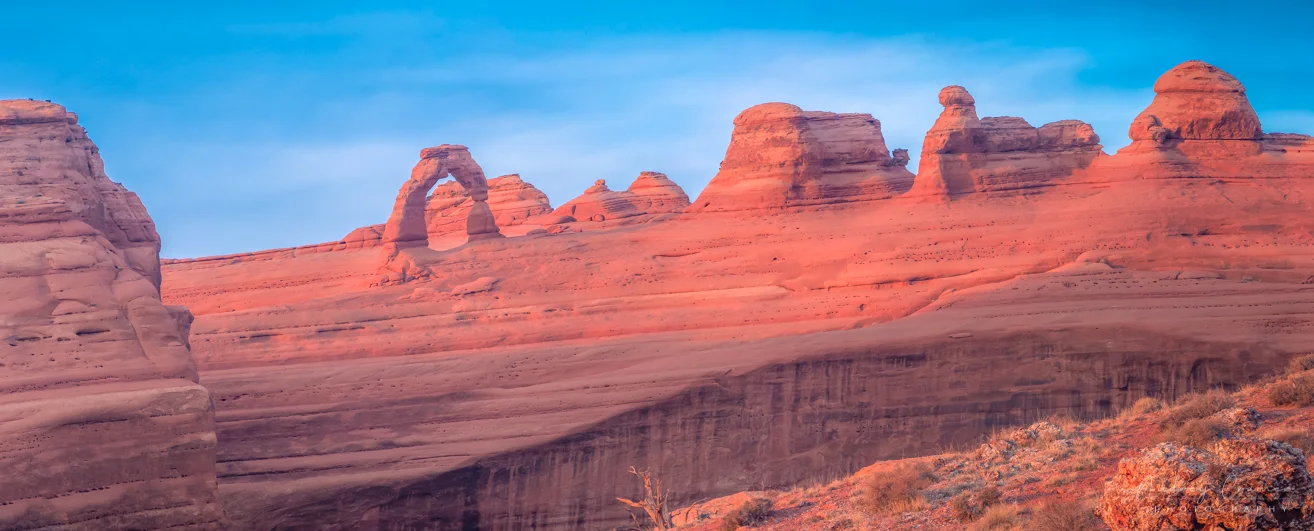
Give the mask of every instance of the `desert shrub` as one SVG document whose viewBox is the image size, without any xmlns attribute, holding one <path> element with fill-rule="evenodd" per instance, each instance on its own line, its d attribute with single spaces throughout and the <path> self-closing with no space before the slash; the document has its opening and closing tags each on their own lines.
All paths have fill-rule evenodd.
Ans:
<svg viewBox="0 0 1314 531">
<path fill-rule="evenodd" d="M 1093 471 L 1098 469 L 1100 465 L 1098 453 L 1099 449 L 1092 447 L 1085 447 L 1074 451 L 1073 457 L 1069 460 L 1069 464 L 1063 467 L 1065 471 L 1074 472 Z"/>
<path fill-rule="evenodd" d="M 619 502 L 631 508 L 642 510 L 654 529 L 667 530 L 673 527 L 670 512 L 668 508 L 669 493 L 664 490 L 661 481 L 653 478 L 649 470 L 640 470 L 631 465 L 628 470 L 629 474 L 633 475 L 640 480 L 644 490 L 644 496 L 639 500 L 633 500 L 625 498 L 616 498 Z M 636 526 L 640 525 L 638 516 L 631 513 Z"/>
<path fill-rule="evenodd" d="M 974 506 L 971 502 L 969 493 L 964 492 L 954 496 L 949 501 L 950 514 L 956 519 L 960 521 L 970 521 L 976 518 L 978 514 Z"/>
<path fill-rule="evenodd" d="M 1307 354 L 1291 359 L 1289 366 L 1289 372 L 1294 373 L 1314 369 L 1314 354 Z"/>
<path fill-rule="evenodd" d="M 723 517 L 721 527 L 722 531 L 733 531 L 742 527 L 752 526 L 762 522 L 772 513 L 773 502 L 766 498 L 756 498 L 746 502 L 738 508 Z"/>
<path fill-rule="evenodd" d="M 1169 410 L 1161 426 L 1167 428 L 1177 428 L 1191 420 L 1205 418 L 1233 406 L 1236 399 L 1230 394 L 1221 390 L 1212 390 L 1205 393 L 1195 394 L 1185 397 L 1180 403 Z"/>
<path fill-rule="evenodd" d="M 986 486 L 974 492 L 970 491 L 962 492 L 950 499 L 949 506 L 951 514 L 954 518 L 962 522 L 974 521 L 982 517 L 989 508 L 998 504 L 1003 495 L 996 487 Z"/>
<path fill-rule="evenodd" d="M 1275 406 L 1295 405 L 1301 407 L 1314 406 L 1314 373 L 1299 373 L 1278 381 L 1268 387 L 1267 399 Z"/>
<path fill-rule="evenodd" d="M 1204 418 L 1202 419 L 1192 419 L 1177 427 L 1164 430 L 1165 439 L 1172 442 L 1201 448 L 1230 434 L 1229 427 L 1219 418 Z"/>
<path fill-rule="evenodd" d="M 872 475 L 867 481 L 859 505 L 869 513 L 877 515 L 905 512 L 916 509 L 924 492 L 934 481 L 934 477 L 925 465 L 919 466 L 901 466 L 887 473 Z"/>
<path fill-rule="evenodd" d="M 1142 397 L 1128 407 L 1123 411 L 1123 415 L 1130 416 L 1138 416 L 1147 414 L 1163 408 L 1164 402 L 1158 398 L 1148 397 Z"/>
<path fill-rule="evenodd" d="M 1307 459 L 1314 458 L 1314 434 L 1309 430 L 1289 429 L 1269 434 L 1266 438 L 1285 443 L 1303 451 Z"/>
<path fill-rule="evenodd" d="M 1100 521 L 1088 504 L 1084 503 L 1061 502 L 1053 501 L 1043 505 L 1035 511 L 1026 529 L 1034 531 L 1094 531 L 1100 528 Z"/>
<path fill-rule="evenodd" d="M 1007 531 L 1018 528 L 1019 515 L 1021 510 L 1017 505 L 1011 504 L 1005 504 L 1001 505 L 995 505 L 986 510 L 975 524 L 974 529 L 978 531 Z"/>
<path fill-rule="evenodd" d="M 856 526 L 854 522 L 851 518 L 845 517 L 834 522 L 828 527 L 828 531 L 839 531 L 852 529 Z"/>
</svg>

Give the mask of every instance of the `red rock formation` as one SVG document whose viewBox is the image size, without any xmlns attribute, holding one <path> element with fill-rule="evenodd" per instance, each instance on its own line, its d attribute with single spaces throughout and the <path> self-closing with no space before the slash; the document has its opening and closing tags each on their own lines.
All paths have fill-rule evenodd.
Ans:
<svg viewBox="0 0 1314 531">
<path fill-rule="evenodd" d="M 720 170 L 694 203 L 692 211 L 717 211 L 773 208 L 889 198 L 908 189 L 913 177 L 904 167 L 908 157 L 892 157 L 887 149 L 877 120 L 866 114 L 843 114 L 804 111 L 793 105 L 782 103 L 766 103 L 747 109 L 735 118 L 730 144 Z"/>
<path fill-rule="evenodd" d="M 159 235 L 137 196 L 106 177 L 98 152 L 73 114 L 56 104 L 11 100 L 0 102 L 0 343 L 0 469 L 5 471 L 0 487 L 0 527 L 7 529 L 219 529 L 224 522 L 216 491 L 213 410 L 208 391 L 198 384 L 185 329 L 192 319 L 185 309 L 161 305 L 159 290 Z"/>
<path fill-rule="evenodd" d="M 416 165 L 409 180 L 403 184 L 385 227 L 382 239 L 388 253 L 395 254 L 395 248 L 427 247 L 428 233 L 425 223 L 425 210 L 428 193 L 438 181 L 450 175 L 468 192 L 474 204 L 467 219 L 467 231 L 472 241 L 500 237 L 486 202 L 489 196 L 488 185 L 481 169 L 470 156 L 467 147 L 456 145 L 442 145 L 421 150 L 421 162 Z"/>
<path fill-rule="evenodd" d="M 382 240 L 382 236 L 385 228 L 385 224 L 376 224 L 355 229 L 349 233 L 341 240 L 343 249 L 348 250 L 374 247 L 380 245 Z"/>
<path fill-rule="evenodd" d="M 630 185 L 627 191 L 635 196 L 633 200 L 637 209 L 651 214 L 680 212 L 691 204 L 688 197 L 680 186 L 671 180 L 663 173 L 647 171 L 643 171 Z"/>
<path fill-rule="evenodd" d="M 1136 118 L 1129 133 L 1133 140 L 1152 140 L 1154 127 L 1162 127 L 1167 139 L 1204 140 L 1258 140 L 1262 133 L 1258 117 L 1246 98 L 1244 86 L 1234 77 L 1211 65 L 1198 61 L 1188 61 L 1173 68 L 1158 79 L 1154 86 L 1156 96 L 1150 106 Z"/>
<path fill-rule="evenodd" d="M 1150 106 L 1137 116 L 1128 131 L 1133 143 L 1118 151 L 1118 157 L 1104 157 L 1091 167 L 1091 179 L 1110 181 L 1137 179 L 1212 179 L 1221 180 L 1282 179 L 1309 175 L 1314 169 L 1314 140 L 1304 135 L 1282 134 L 1264 134 L 1240 82 L 1230 75 L 1210 65 L 1190 60 L 1168 71 L 1154 84 L 1156 95 Z"/>
<path fill-rule="evenodd" d="M 581 195 L 562 205 L 551 213 L 552 221 L 559 222 L 565 217 L 569 217 L 579 221 L 600 221 L 620 219 L 641 215 L 647 213 L 637 207 L 638 199 L 633 193 L 626 191 L 619 192 L 610 190 L 605 184 L 605 180 L 599 179 Z"/>
<path fill-rule="evenodd" d="M 609 528 L 630 522 L 616 497 L 635 497 L 628 466 L 653 469 L 683 503 L 752 488 L 776 488 L 849 473 L 876 460 L 921 454 L 967 443 L 1000 427 L 1061 414 L 1081 418 L 1105 417 L 1145 396 L 1172 398 L 1207 387 L 1233 386 L 1270 373 L 1314 341 L 1314 295 L 1306 283 L 1314 274 L 1314 182 L 1310 140 L 1294 135 L 1263 135 L 1257 140 L 1173 140 L 1099 157 L 1089 127 L 1072 121 L 1032 129 L 1015 119 L 969 120 L 967 94 L 950 92 L 945 126 L 927 136 L 951 152 L 933 154 L 978 192 L 1029 184 L 1028 193 L 959 193 L 947 209 L 902 201 L 847 201 L 881 195 L 829 193 L 900 181 L 899 156 L 872 147 L 875 127 L 865 119 L 767 106 L 743 113 L 721 174 L 713 208 L 770 204 L 811 206 L 764 215 L 680 215 L 658 224 L 591 224 L 588 230 L 411 253 L 412 265 L 442 274 L 366 289 L 349 281 L 373 274 L 375 252 L 281 253 L 262 260 L 181 262 L 165 267 L 166 301 L 198 312 L 191 339 L 205 380 L 218 397 L 221 456 L 220 489 L 239 527 L 420 527 L 451 523 L 491 530 Z M 1234 177 L 1197 179 L 1205 170 Z"/>
<path fill-rule="evenodd" d="M 540 220 L 543 225 L 553 225 L 578 221 L 602 221 L 629 218 L 646 214 L 655 214 L 679 212 L 689 205 L 688 197 L 680 186 L 672 181 L 664 173 L 643 171 L 624 192 L 609 190 L 604 180 L 598 180 L 580 196 L 562 205 Z"/>
<path fill-rule="evenodd" d="M 482 171 L 465 146 L 455 145 L 442 145 L 421 150 L 421 162 L 415 166 L 409 179 L 400 189 L 391 214 L 385 225 L 381 240 L 382 248 L 380 271 L 384 275 L 380 282 L 401 282 L 409 279 L 430 277 L 433 272 L 419 263 L 413 253 L 405 253 L 405 249 L 426 249 L 429 243 L 429 236 L 425 221 L 425 210 L 428 193 L 438 181 L 450 175 L 469 193 L 472 203 L 466 222 L 468 241 L 502 238 L 488 203 L 488 185 Z"/>
<path fill-rule="evenodd" d="M 518 173 L 488 179 L 488 205 L 499 227 L 513 226 L 528 222 L 533 218 L 550 213 L 552 209 L 547 196 L 531 184 L 524 182 Z M 426 217 L 429 236 L 454 232 L 463 228 L 472 204 L 469 192 L 457 183 L 451 182 L 436 186 L 427 203 Z"/>
<path fill-rule="evenodd" d="M 1035 128 L 1020 117 L 997 117 L 977 118 L 974 98 L 961 86 L 949 86 L 940 92 L 940 102 L 945 108 L 925 138 L 916 182 L 910 196 L 944 198 L 975 192 L 997 192 L 1032 188 L 1047 185 L 1089 165 L 1102 153 L 1099 138 L 1088 124 L 1074 120 L 1059 121 Z"/>
</svg>

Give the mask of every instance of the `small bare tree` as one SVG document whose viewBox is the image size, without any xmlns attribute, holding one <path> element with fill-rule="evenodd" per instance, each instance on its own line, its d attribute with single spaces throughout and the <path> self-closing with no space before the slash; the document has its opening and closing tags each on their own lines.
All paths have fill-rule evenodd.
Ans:
<svg viewBox="0 0 1314 531">
<path fill-rule="evenodd" d="M 656 530 L 667 530 L 674 529 L 667 505 L 669 494 L 663 490 L 660 480 L 653 480 L 651 473 L 647 469 L 639 470 L 632 466 L 627 471 L 641 480 L 644 490 L 643 500 L 637 501 L 625 498 L 617 498 L 618 501 L 630 507 L 643 510 Z M 640 527 L 637 516 L 631 515 L 635 522 L 636 527 Z"/>
</svg>

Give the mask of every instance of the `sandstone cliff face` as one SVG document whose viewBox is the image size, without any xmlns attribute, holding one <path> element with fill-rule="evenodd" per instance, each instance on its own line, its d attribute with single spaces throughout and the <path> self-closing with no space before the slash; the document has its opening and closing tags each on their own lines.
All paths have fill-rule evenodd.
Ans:
<svg viewBox="0 0 1314 531">
<path fill-rule="evenodd" d="M 9 529 L 161 529 L 175 527 L 218 530 L 224 518 L 216 493 L 213 409 L 208 391 L 197 383 L 197 373 L 188 349 L 186 328 L 192 318 L 184 308 L 163 306 L 159 293 L 159 236 L 138 197 L 106 177 L 99 154 L 73 115 L 57 105 L 31 101 L 0 101 L 0 342 L 0 460 L 6 473 L 0 488 L 0 526 Z"/>
<path fill-rule="evenodd" d="M 1170 398 L 1215 385 L 1232 388 L 1272 371 L 1313 342 L 1314 224 L 1308 210 L 1314 202 L 1314 143 L 1300 135 L 1264 134 L 1248 139 L 1149 138 L 1105 157 L 1090 126 L 1070 120 L 1035 128 L 1018 118 L 978 118 L 966 90 L 944 93 L 945 115 L 928 136 L 929 176 L 944 204 L 899 200 L 896 183 L 910 184 L 903 157 L 876 147 L 876 123 L 860 115 L 808 113 L 778 103 L 742 113 L 716 188 L 688 209 L 774 211 L 769 215 L 678 214 L 658 223 L 588 224 L 591 230 L 489 240 L 443 250 L 407 248 L 410 264 L 433 274 L 370 288 L 349 281 L 374 274 L 376 251 L 273 255 L 267 259 L 176 263 L 165 267 L 166 301 L 195 309 L 192 343 L 205 381 L 216 393 L 221 449 L 220 489 L 235 521 L 245 527 L 504 529 L 599 529 L 629 521 L 616 496 L 634 497 L 627 466 L 652 467 L 683 501 L 832 477 L 881 458 L 920 455 L 967 443 L 1000 427 L 1064 412 L 1079 417 L 1104 417 L 1146 396 Z M 600 185 L 588 203 L 604 209 L 611 192 Z M 1202 107 L 1196 122 L 1219 111 Z"/>
<path fill-rule="evenodd" d="M 519 174 L 510 174 L 488 180 L 488 205 L 499 227 L 507 227 L 529 222 L 531 218 L 550 213 L 552 208 L 546 195 L 532 185 L 522 180 Z M 435 187 L 427 203 L 425 215 L 429 236 L 434 236 L 463 230 L 473 202 L 468 191 L 454 180 Z"/>
<path fill-rule="evenodd" d="M 477 391 L 476 382 L 456 383 L 473 375 L 439 359 L 411 359 L 411 371 L 458 370 L 443 394 L 419 397 L 420 379 L 387 377 L 376 387 L 399 386 L 350 406 L 369 409 L 370 415 L 351 414 L 350 409 L 320 409 L 310 417 L 318 427 L 305 426 L 305 419 L 262 417 L 258 411 L 276 399 L 248 374 L 222 373 L 222 384 L 255 403 L 231 409 L 219 435 L 225 440 L 224 495 L 241 526 L 263 529 L 275 521 L 296 526 L 347 529 L 360 520 L 385 529 L 430 526 L 439 529 L 608 529 L 628 523 L 629 517 L 613 498 L 634 495 L 632 480 L 623 473 L 629 465 L 657 469 L 666 485 L 680 485 L 675 501 L 680 505 L 753 486 L 776 487 L 849 473 L 876 460 L 904 457 L 912 448 L 939 449 L 1006 426 L 1052 415 L 1092 418 L 1106 416 L 1148 392 L 1176 394 L 1251 376 L 1245 372 L 1275 362 L 1274 353 L 1122 331 L 1125 340 L 1110 346 L 1095 329 L 1038 335 L 985 336 L 923 346 L 890 345 L 877 349 L 823 339 L 828 356 L 773 364 L 746 372 L 719 370 L 724 376 L 674 382 L 665 381 L 674 365 L 696 363 L 697 355 L 680 355 L 652 382 L 632 383 L 577 366 L 575 376 L 556 375 L 553 396 L 570 403 L 563 409 L 532 403 L 528 393 Z M 343 467 L 331 473 L 378 478 L 339 485 L 333 495 L 274 487 L 294 480 L 315 478 L 329 466 Z M 602 404 L 647 395 L 661 397 L 638 409 L 624 412 Z M 615 413 L 598 424 L 578 425 L 580 409 L 600 407 Z M 542 425 L 566 422 L 572 429 L 568 437 L 540 440 Z M 348 461 L 329 457 L 332 446 L 357 445 L 366 455 Z M 755 342 L 732 349 L 795 348 L 816 353 L 807 342 L 786 341 L 782 346 Z M 388 441 L 359 439 L 351 434 L 395 430 L 406 435 Z M 530 438 L 521 445 L 488 447 L 489 439 Z M 698 356 L 724 359 L 732 348 L 699 351 Z M 291 434 L 303 441 L 313 437 L 324 441 L 296 451 Z M 1239 349 L 1256 356 L 1250 368 L 1235 360 Z M 404 453 L 417 456 L 403 468 L 391 461 Z M 479 446 L 491 451 L 476 457 L 461 454 Z M 597 385 L 598 402 L 579 399 Z M 296 389 L 322 373 L 292 380 Z M 293 371 L 279 371 L 266 377 L 286 379 Z M 1050 376 L 1027 381 L 1039 369 Z M 482 411 L 477 421 L 460 412 Z M 314 407 L 297 399 L 296 410 Z"/>
<path fill-rule="evenodd" d="M 714 211 L 766 209 L 889 198 L 907 190 L 914 177 L 904 167 L 907 161 L 906 151 L 902 157 L 892 156 L 887 149 L 877 120 L 866 114 L 843 114 L 804 111 L 792 104 L 768 103 L 749 108 L 735 118 L 730 144 L 720 170 L 694 203 L 692 211 Z"/>
<path fill-rule="evenodd" d="M 971 193 L 1014 191 L 1049 185 L 1089 165 L 1102 154 L 1099 138 L 1088 124 L 1074 120 L 1059 121 L 1035 128 L 1020 117 L 997 117 L 977 118 L 974 99 L 963 87 L 951 86 L 941 90 L 940 101 L 945 108 L 925 138 L 916 181 L 910 196 L 945 198 Z"/>
</svg>

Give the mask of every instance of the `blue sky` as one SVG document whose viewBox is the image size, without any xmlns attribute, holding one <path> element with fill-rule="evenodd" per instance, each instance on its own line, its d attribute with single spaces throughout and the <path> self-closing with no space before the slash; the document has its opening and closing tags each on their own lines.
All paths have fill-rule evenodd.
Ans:
<svg viewBox="0 0 1314 531">
<path fill-rule="evenodd" d="M 1149 87 L 1161 72 L 1182 61 L 1201 58 L 1241 78 L 1268 131 L 1314 133 L 1313 83 L 1314 9 L 1309 3 L 1137 2 L 927 2 L 923 3 L 685 2 L 673 0 L 637 7 L 629 3 L 469 2 L 458 3 L 238 2 L 145 4 L 117 8 L 98 3 L 7 7 L 6 46 L 0 53 L 0 97 L 51 99 L 77 112 L 104 156 L 110 176 L 140 194 L 158 225 L 167 257 L 200 256 L 336 240 L 354 227 L 382 221 L 422 147 L 446 143 L 466 144 L 490 176 L 518 171 L 560 205 L 600 178 L 621 189 L 641 170 L 664 171 L 694 195 L 715 174 L 737 112 L 756 103 L 785 100 L 811 110 L 870 113 L 881 120 L 889 146 L 910 148 L 914 162 L 924 133 L 940 110 L 935 95 L 944 84 L 964 84 L 975 96 L 981 116 L 1021 115 L 1034 125 L 1070 117 L 1093 123 L 1108 152 L 1125 145 L 1127 124 L 1153 97 Z"/>
</svg>

